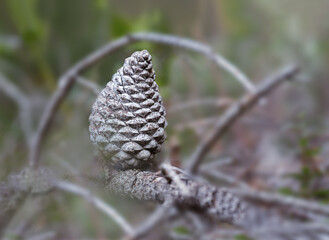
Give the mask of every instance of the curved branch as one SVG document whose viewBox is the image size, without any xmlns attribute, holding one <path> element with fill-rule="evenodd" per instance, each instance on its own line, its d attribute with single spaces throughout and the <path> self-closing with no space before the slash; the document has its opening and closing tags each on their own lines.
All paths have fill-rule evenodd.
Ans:
<svg viewBox="0 0 329 240">
<path fill-rule="evenodd" d="M 33 137 L 31 145 L 31 150 L 29 156 L 30 165 L 35 168 L 38 166 L 41 147 L 43 141 L 51 125 L 52 120 L 59 106 L 70 90 L 77 76 L 81 74 L 85 70 L 115 51 L 127 45 L 135 42 L 146 41 L 160 43 L 175 46 L 197 52 L 204 55 L 216 63 L 216 64 L 230 73 L 250 90 L 253 91 L 253 86 L 241 71 L 231 63 L 227 61 L 224 57 L 214 53 L 210 47 L 204 44 L 188 39 L 175 36 L 155 33 L 134 33 L 111 42 L 92 53 L 77 63 L 72 67 L 60 78 L 58 87 L 52 96 L 43 113 L 36 133 Z"/>
<path fill-rule="evenodd" d="M 287 79 L 291 79 L 294 75 L 298 73 L 299 69 L 295 66 L 289 66 L 280 71 L 276 74 L 263 81 L 256 89 L 253 93 L 249 93 L 245 95 L 239 100 L 225 111 L 223 115 L 219 118 L 216 124 L 215 129 L 211 132 L 209 136 L 204 139 L 199 145 L 194 152 L 189 162 L 188 170 L 192 173 L 196 173 L 200 165 L 204 158 L 207 153 L 221 136 L 246 112 L 257 103 L 259 99 L 260 99 L 271 91 L 281 83 Z"/>
<path fill-rule="evenodd" d="M 216 53 L 211 47 L 207 45 L 194 40 L 189 39 L 175 36 L 155 33 L 136 33 L 131 35 L 132 38 L 138 41 L 147 41 L 165 44 L 170 45 L 181 48 L 196 52 L 202 54 L 212 61 L 221 68 L 226 70 L 229 73 L 247 89 L 248 91 L 253 92 L 255 89 L 253 83 L 247 78 L 245 74 L 234 65 L 222 56 Z"/>
<path fill-rule="evenodd" d="M 64 99 L 67 95 L 71 88 L 76 78 L 80 73 L 106 56 L 118 49 L 126 45 L 132 41 L 128 37 L 124 37 L 110 43 L 92 53 L 85 58 L 80 61 L 71 68 L 60 78 L 58 86 L 56 90 L 52 96 L 43 113 L 37 130 L 32 140 L 32 147 L 29 155 L 29 159 L 30 165 L 35 169 L 38 165 L 40 154 L 41 146 L 44 139 L 51 125 L 54 116 L 59 106 Z"/>
<path fill-rule="evenodd" d="M 9 97 L 14 101 L 15 101 L 19 108 L 19 118 L 20 122 L 24 135 L 26 143 L 29 144 L 29 138 L 31 137 L 32 133 L 32 125 L 31 108 L 29 99 L 13 84 L 6 77 L 0 73 L 0 89 Z"/>
<path fill-rule="evenodd" d="M 88 190 L 82 187 L 72 183 L 63 181 L 59 181 L 55 184 L 57 188 L 65 191 L 82 197 L 92 204 L 97 208 L 106 214 L 114 220 L 124 231 L 127 235 L 132 236 L 135 234 L 133 228 L 117 211 L 102 200 L 99 198 L 95 196 Z"/>
</svg>

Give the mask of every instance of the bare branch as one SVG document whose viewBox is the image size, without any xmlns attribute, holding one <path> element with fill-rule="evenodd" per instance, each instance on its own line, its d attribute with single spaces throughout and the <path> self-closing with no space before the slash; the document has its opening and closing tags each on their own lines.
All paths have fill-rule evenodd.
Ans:
<svg viewBox="0 0 329 240">
<path fill-rule="evenodd" d="M 257 191 L 250 188 L 246 188 L 248 189 L 229 189 L 234 193 L 242 197 L 248 199 L 256 200 L 274 204 L 282 205 L 291 207 L 295 207 L 315 212 L 320 214 L 324 214 L 329 216 L 329 206 L 324 204 L 319 204 L 319 203 L 294 197 L 281 195 L 281 194 L 265 192 L 263 191 Z"/>
<path fill-rule="evenodd" d="M 41 145 L 51 125 L 54 116 L 59 106 L 66 96 L 70 90 L 76 78 L 80 73 L 99 61 L 106 56 L 131 42 L 130 38 L 128 36 L 119 39 L 108 44 L 92 53 L 85 58 L 80 61 L 72 67 L 60 78 L 59 82 L 58 87 L 52 96 L 43 113 L 37 130 L 32 140 L 32 147 L 29 155 L 29 159 L 30 165 L 35 169 L 38 165 L 40 155 Z"/>
<path fill-rule="evenodd" d="M 233 223 L 237 223 L 244 216 L 245 208 L 244 204 L 230 194 L 228 190 L 218 188 L 214 186 L 198 182 L 178 173 L 180 180 L 186 182 L 186 185 L 191 193 L 191 195 L 187 196 L 183 194 L 180 189 L 174 181 L 170 181 L 164 176 L 151 172 L 135 170 L 128 170 L 112 173 L 108 180 L 107 185 L 109 189 L 121 194 L 142 200 L 146 200 L 162 203 L 166 201 L 173 201 L 182 208 L 202 209 L 204 213 L 215 218 Z"/>
<path fill-rule="evenodd" d="M 20 122 L 24 135 L 26 143 L 29 144 L 29 138 L 31 137 L 32 133 L 32 123 L 31 108 L 29 99 L 13 84 L 6 77 L 0 73 L 0 90 L 1 90 L 9 97 L 14 101 L 15 101 L 19 108 L 19 118 Z"/>
<path fill-rule="evenodd" d="M 55 239 L 56 237 L 56 232 L 52 231 L 46 231 L 48 232 L 43 232 L 38 234 L 31 237 L 25 238 L 27 240 L 48 240 Z"/>
<path fill-rule="evenodd" d="M 254 90 L 254 86 L 251 81 L 247 78 L 245 74 L 240 71 L 236 66 L 231 63 L 221 55 L 215 53 L 213 49 L 207 45 L 201 43 L 190 39 L 178 37 L 177 36 L 169 35 L 154 33 L 136 33 L 131 35 L 131 37 L 139 41 L 148 41 L 166 44 L 196 52 L 202 54 L 208 58 L 220 67 L 224 69 L 237 79 L 248 91 L 253 92 Z"/>
<path fill-rule="evenodd" d="M 132 226 L 113 208 L 109 205 L 99 198 L 95 196 L 88 190 L 82 187 L 72 183 L 63 181 L 59 181 L 55 184 L 57 188 L 65 191 L 82 197 L 110 217 L 123 229 L 126 234 L 130 236 L 134 235 L 134 230 Z"/>
<path fill-rule="evenodd" d="M 208 46 L 192 40 L 175 36 L 155 33 L 136 33 L 134 34 L 128 35 L 111 42 L 90 54 L 77 63 L 72 67 L 60 78 L 57 90 L 53 94 L 42 115 L 37 131 L 32 140 L 32 145 L 29 157 L 30 165 L 35 168 L 38 164 L 40 156 L 41 146 L 46 135 L 51 125 L 54 116 L 59 106 L 70 90 L 77 76 L 78 76 L 84 71 L 105 57 L 117 50 L 131 43 L 142 41 L 148 41 L 171 45 L 200 53 L 204 55 L 229 72 L 243 83 L 249 90 L 254 91 L 253 86 L 243 73 L 237 69 L 234 65 L 230 63 L 223 57 L 214 53 L 212 49 Z"/>
<path fill-rule="evenodd" d="M 248 186 L 247 184 L 241 181 L 240 181 L 233 176 L 229 175 L 215 169 L 209 169 L 205 171 L 206 170 L 201 169 L 201 172 L 207 175 L 223 181 L 233 185 L 236 185 L 242 188 L 247 188 Z"/>
<path fill-rule="evenodd" d="M 328 224 L 322 223 L 302 223 L 290 222 L 281 223 L 279 228 L 277 224 L 261 226 L 248 229 L 249 234 L 256 239 L 299 239 L 299 236 L 306 240 L 325 239 L 329 237 L 329 233 Z"/>
<path fill-rule="evenodd" d="M 228 158 L 223 158 L 215 160 L 212 160 L 211 162 L 203 164 L 200 169 L 203 171 L 206 171 L 212 169 L 216 169 L 218 167 L 222 167 L 220 166 L 231 164 L 233 162 L 233 158 L 227 157 Z"/>
<path fill-rule="evenodd" d="M 160 167 L 161 168 L 163 168 L 171 179 L 173 180 L 182 193 L 182 194 L 186 196 L 190 196 L 191 194 L 190 190 L 189 189 L 185 184 L 180 178 L 178 174 L 176 174 L 176 173 L 171 165 L 171 164 L 167 163 L 169 162 L 167 161 L 163 163 L 162 163 Z"/>
<path fill-rule="evenodd" d="M 77 83 L 86 88 L 87 89 L 91 90 L 95 95 L 98 95 L 101 91 L 101 87 L 96 84 L 95 83 L 88 80 L 80 76 L 77 76 L 76 79 Z"/>
<path fill-rule="evenodd" d="M 174 113 L 191 108 L 207 106 L 213 106 L 219 108 L 223 108 L 227 107 L 233 102 L 231 99 L 225 98 L 216 98 L 214 99 L 203 99 L 191 101 L 189 101 L 185 103 L 180 104 L 176 104 L 175 106 L 169 108 L 167 112 L 171 114 Z"/>
<path fill-rule="evenodd" d="M 249 93 L 243 97 L 224 112 L 224 113 L 218 120 L 216 124 L 215 128 L 199 145 L 195 151 L 192 155 L 189 163 L 188 170 L 192 173 L 196 173 L 199 166 L 207 153 L 221 136 L 246 112 L 257 103 L 259 99 L 260 99 L 271 91 L 281 83 L 287 79 L 291 79 L 294 75 L 298 73 L 299 69 L 295 66 L 291 66 L 285 68 L 278 73 L 270 77 L 262 82 L 256 89 L 253 93 Z"/>
<path fill-rule="evenodd" d="M 5 231 L 7 226 L 10 222 L 10 221 L 16 212 L 22 205 L 29 193 L 28 189 L 22 188 L 21 189 L 20 184 L 17 183 L 20 181 L 20 172 L 19 174 L 11 176 L 9 180 L 7 182 L 1 183 L 0 184 L 0 239 L 2 239 L 2 237 Z"/>
<path fill-rule="evenodd" d="M 199 132 L 198 130 L 201 129 L 203 129 L 199 131 L 203 134 L 204 132 L 203 128 L 206 127 L 210 126 L 217 122 L 218 120 L 218 116 L 216 116 L 212 117 L 205 118 L 189 121 L 183 122 L 176 125 L 174 127 L 176 131 L 181 131 L 187 128 L 191 128 Z"/>
<path fill-rule="evenodd" d="M 134 237 L 133 235 L 133 239 L 138 239 L 144 236 L 145 235 L 161 222 L 168 216 L 172 213 L 170 212 L 177 212 L 175 211 L 170 211 L 175 209 L 173 205 L 173 202 L 169 200 L 162 205 L 157 208 L 141 225 L 137 228 Z"/>
</svg>

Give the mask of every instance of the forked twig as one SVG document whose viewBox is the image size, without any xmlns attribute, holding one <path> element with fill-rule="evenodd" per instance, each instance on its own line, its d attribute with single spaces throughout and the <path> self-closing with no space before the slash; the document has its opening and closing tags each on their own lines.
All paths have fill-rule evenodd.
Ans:
<svg viewBox="0 0 329 240">
<path fill-rule="evenodd" d="M 262 82 L 256 89 L 253 93 L 248 93 L 239 100 L 225 111 L 223 115 L 219 118 L 216 124 L 215 128 L 199 145 L 192 155 L 189 163 L 188 170 L 192 173 L 196 173 L 199 167 L 205 156 L 215 143 L 236 121 L 240 117 L 248 110 L 255 105 L 258 101 L 260 99 L 271 91 L 281 83 L 286 80 L 292 78 L 299 71 L 298 67 L 294 66 L 290 66 L 285 68 L 278 73 L 270 77 Z"/>
<path fill-rule="evenodd" d="M 172 166 L 167 162 L 169 161 L 164 161 L 166 162 L 162 163 L 160 167 L 163 168 L 171 179 L 175 182 L 177 186 L 180 190 L 182 194 L 186 196 L 190 196 L 191 194 L 190 190 L 189 189 L 186 185 L 180 178 L 178 174 L 176 174 L 176 173 Z"/>
</svg>

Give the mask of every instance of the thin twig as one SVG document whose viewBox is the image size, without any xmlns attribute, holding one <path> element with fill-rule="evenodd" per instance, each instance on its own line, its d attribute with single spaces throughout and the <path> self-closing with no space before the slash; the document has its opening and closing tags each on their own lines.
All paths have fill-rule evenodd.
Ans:
<svg viewBox="0 0 329 240">
<path fill-rule="evenodd" d="M 215 53 L 215 52 L 211 47 L 207 45 L 190 39 L 178 37 L 177 36 L 169 35 L 154 33 L 137 33 L 130 35 L 135 39 L 141 41 L 148 41 L 166 44 L 178 47 L 196 52 L 202 54 L 217 64 L 219 67 L 224 69 L 237 79 L 248 91 L 252 92 L 255 90 L 253 85 L 251 81 L 247 78 L 245 74 L 221 55 Z"/>
<path fill-rule="evenodd" d="M 254 190 L 250 188 L 246 188 L 242 189 L 230 189 L 231 192 L 242 197 L 261 201 L 269 203 L 277 204 L 282 205 L 304 209 L 318 213 L 328 215 L 329 217 L 329 206 L 324 204 L 320 204 L 316 202 L 311 201 L 289 196 L 285 196 L 280 194 Z"/>
<path fill-rule="evenodd" d="M 15 101 L 19 108 L 19 118 L 20 122 L 24 135 L 26 143 L 29 144 L 29 139 L 32 135 L 32 125 L 31 108 L 29 99 L 25 95 L 22 91 L 21 91 L 9 80 L 3 75 L 0 72 L 0 89 L 9 97 L 13 100 Z"/>
<path fill-rule="evenodd" d="M 134 235 L 134 230 L 132 226 L 113 208 L 109 205 L 99 198 L 95 196 L 88 190 L 82 187 L 72 183 L 63 181 L 60 181 L 56 183 L 56 187 L 59 189 L 63 190 L 82 197 L 92 204 L 97 208 L 106 214 L 110 217 L 123 229 L 126 234 L 130 236 Z"/>
<path fill-rule="evenodd" d="M 203 164 L 200 168 L 200 170 L 205 171 L 213 169 L 216 169 L 218 167 L 222 167 L 220 166 L 231 164 L 233 162 L 233 158 L 227 157 L 226 158 L 222 158 L 215 160 L 211 160 L 213 161 Z"/>
<path fill-rule="evenodd" d="M 38 165 L 40 154 L 41 146 L 50 127 L 55 114 L 59 106 L 69 92 L 76 78 L 80 73 L 99 61 L 106 56 L 118 49 L 126 45 L 131 42 L 130 37 L 124 37 L 110 43 L 90 54 L 84 58 L 72 67 L 60 78 L 58 86 L 56 90 L 52 96 L 43 113 L 40 121 L 38 127 L 37 131 L 33 137 L 32 142 L 32 146 L 31 150 L 29 154 L 29 164 L 35 169 Z"/>
<path fill-rule="evenodd" d="M 247 184 L 243 182 L 238 180 L 238 179 L 233 176 L 229 175 L 215 169 L 209 169 L 206 171 L 205 172 L 202 168 L 201 171 L 202 172 L 207 175 L 223 181 L 233 185 L 236 185 L 242 188 L 247 188 L 248 185 Z"/>
<path fill-rule="evenodd" d="M 213 106 L 219 108 L 224 108 L 228 106 L 233 102 L 231 99 L 225 98 L 213 98 L 211 99 L 204 99 L 189 101 L 185 103 L 180 104 L 176 104 L 175 106 L 169 108 L 167 112 L 173 114 L 171 113 L 176 113 L 182 111 L 182 110 L 186 110 L 190 108 L 200 107 L 207 106 Z"/>
<path fill-rule="evenodd" d="M 183 122 L 178 124 L 174 126 L 174 129 L 177 131 L 181 131 L 187 128 L 191 128 L 195 130 L 198 130 L 202 128 L 202 131 L 200 132 L 204 133 L 204 132 L 203 128 L 206 127 L 210 126 L 218 121 L 218 116 L 212 116 L 214 117 L 209 117 L 195 120 Z"/>
<path fill-rule="evenodd" d="M 77 76 L 76 79 L 77 83 L 86 88 L 87 89 L 91 90 L 95 95 L 98 95 L 100 93 L 101 89 L 101 87 L 95 83 L 88 80 L 80 76 Z"/>
<path fill-rule="evenodd" d="M 43 232 L 38 234 L 31 237 L 25 238 L 27 240 L 48 240 L 55 239 L 56 237 L 56 232 L 52 231 L 46 231 L 48 232 Z"/>
<path fill-rule="evenodd" d="M 169 162 L 167 161 L 163 163 L 162 163 L 160 167 L 163 168 L 170 177 L 176 184 L 177 186 L 181 191 L 183 195 L 188 196 L 192 193 L 190 191 L 189 189 L 180 178 L 173 169 L 171 165 L 171 164 L 167 163 Z"/>
<path fill-rule="evenodd" d="M 131 43 L 142 41 L 148 41 L 171 45 L 200 53 L 204 55 L 216 63 L 217 65 L 231 73 L 237 79 L 246 86 L 249 90 L 253 91 L 254 87 L 245 75 L 235 66 L 223 57 L 217 54 L 208 46 L 204 44 L 188 39 L 175 36 L 155 33 L 134 33 L 136 34 L 131 34 L 111 42 L 88 55 L 72 67 L 60 78 L 57 90 L 55 91 L 45 109 L 40 120 L 37 131 L 33 137 L 31 150 L 29 156 L 30 165 L 35 168 L 38 166 L 40 156 L 41 146 L 48 132 L 55 114 L 59 106 L 70 90 L 77 76 L 78 76 L 84 71 L 105 57 L 117 50 Z"/>
<path fill-rule="evenodd" d="M 138 227 L 136 229 L 135 234 L 132 239 L 137 239 L 142 237 L 145 235 L 168 216 L 173 214 L 171 210 L 176 210 L 174 206 L 172 201 L 165 201 L 162 206 L 157 207 L 155 211 Z"/>
<path fill-rule="evenodd" d="M 192 173 L 196 173 L 200 164 L 204 159 L 205 156 L 216 142 L 244 113 L 257 103 L 259 99 L 260 99 L 271 91 L 281 83 L 286 80 L 291 79 L 294 75 L 298 73 L 299 69 L 295 66 L 289 66 L 280 71 L 276 74 L 263 81 L 256 89 L 253 93 L 249 93 L 244 96 L 224 112 L 224 113 L 218 120 L 216 124 L 215 129 L 211 132 L 209 136 L 204 139 L 192 155 L 189 163 L 188 170 Z"/>
</svg>

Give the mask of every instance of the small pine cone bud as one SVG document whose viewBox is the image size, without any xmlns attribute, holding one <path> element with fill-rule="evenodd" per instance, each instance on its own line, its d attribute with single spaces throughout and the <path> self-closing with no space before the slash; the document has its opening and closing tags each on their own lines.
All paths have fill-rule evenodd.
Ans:
<svg viewBox="0 0 329 240">
<path fill-rule="evenodd" d="M 153 159 L 156 154 L 161 151 L 161 147 L 166 138 L 164 130 L 167 124 L 165 117 L 166 114 L 159 91 L 158 86 L 154 80 L 155 76 L 152 64 L 152 58 L 148 51 L 144 50 L 134 53 L 126 59 L 123 66 L 113 75 L 112 79 L 101 92 L 98 96 L 96 101 L 93 105 L 91 114 L 89 118 L 90 124 L 89 128 L 91 141 L 95 144 L 104 159 L 109 161 L 110 164 L 120 169 L 142 168 L 153 165 Z"/>
</svg>

